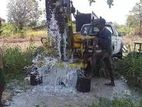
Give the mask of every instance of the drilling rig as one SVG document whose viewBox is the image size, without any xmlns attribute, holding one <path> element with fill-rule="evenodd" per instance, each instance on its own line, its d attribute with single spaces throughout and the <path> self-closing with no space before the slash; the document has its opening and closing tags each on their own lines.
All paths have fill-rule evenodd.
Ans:
<svg viewBox="0 0 142 107">
<path fill-rule="evenodd" d="M 57 29 L 58 31 L 60 38 L 56 37 L 58 41 L 60 39 L 58 46 L 58 50 L 59 50 L 61 54 L 59 55 L 61 60 L 66 60 L 67 51 L 70 50 L 73 56 L 73 57 L 77 57 L 83 65 L 82 67 L 80 68 L 84 70 L 85 77 L 84 77 L 78 80 L 81 81 L 79 82 L 79 89 L 91 90 L 90 89 L 90 78 L 88 74 L 88 71 L 92 71 L 94 67 L 93 63 L 92 63 L 95 57 L 92 55 L 95 55 L 97 51 L 101 51 L 100 50 L 97 45 L 97 39 L 96 35 L 98 34 L 99 30 L 96 25 L 97 21 L 99 22 L 99 19 L 94 12 L 87 14 L 81 13 L 75 9 L 71 0 L 46 0 L 46 10 L 48 31 L 52 36 Z M 117 41 L 118 43 L 118 34 L 114 27 L 110 24 L 108 24 L 105 26 L 112 30 L 112 35 L 115 35 L 115 41 L 112 42 L 112 47 Z M 123 51 L 121 51 L 122 44 L 120 39 L 119 46 L 117 45 L 114 46 L 114 52 L 115 54 Z M 73 23 L 72 16 L 74 16 L 75 20 L 76 29 L 76 33 L 73 32 Z M 51 23 L 54 18 L 57 22 L 57 25 L 53 27 L 50 26 L 54 23 Z M 111 7 L 113 0 L 107 0 L 110 7 Z M 58 26 L 58 29 L 55 27 Z M 83 86 L 83 88 L 80 87 Z M 82 84 L 87 84 L 85 85 Z M 87 89 L 85 88 L 88 87 Z M 116 52 L 115 50 L 116 48 Z M 80 83 L 81 82 L 82 85 Z"/>
<path fill-rule="evenodd" d="M 59 44 L 57 45 L 60 45 L 59 49 L 60 47 L 61 56 L 60 56 L 62 60 L 67 59 L 65 58 L 66 54 L 66 52 L 65 54 L 67 48 L 71 49 L 71 37 L 73 32 L 72 29 L 72 20 L 71 15 L 75 13 L 75 8 L 73 6 L 72 2 L 69 0 L 46 0 L 46 11 L 47 15 L 46 13 L 47 20 L 48 32 L 52 31 L 51 32 L 55 30 L 53 27 L 53 29 L 49 26 L 52 24 L 51 21 L 52 15 L 54 15 L 56 22 L 57 20 L 58 31 L 59 29 L 60 39 L 61 39 Z M 49 30 L 50 28 L 50 31 Z"/>
<path fill-rule="evenodd" d="M 57 24 L 59 32 L 60 35 L 56 35 L 62 37 L 60 38 L 56 38 L 61 39 L 60 44 L 58 44 L 61 55 L 60 55 L 62 60 L 66 60 L 66 58 L 65 56 L 67 55 L 66 51 L 69 50 L 70 50 L 73 56 L 73 57 L 77 56 L 79 60 L 82 64 L 80 67 L 83 72 L 83 75 L 85 76 L 81 76 L 81 79 L 78 75 L 78 78 L 76 86 L 77 90 L 84 92 L 86 92 L 90 91 L 91 79 L 91 77 L 89 77 L 91 70 L 91 66 L 89 67 L 89 65 L 88 60 L 90 62 L 88 59 L 88 58 L 94 56 L 92 55 L 95 51 L 94 52 L 95 47 L 93 42 L 95 38 L 95 36 L 93 35 L 89 35 L 81 33 L 81 31 L 83 28 L 84 24 L 87 24 L 92 22 L 92 20 L 97 19 L 97 17 L 94 13 L 90 14 L 84 14 L 77 11 L 76 13 L 76 11 L 71 0 L 46 0 L 46 7 L 47 19 L 48 33 L 53 32 L 52 34 L 54 33 L 56 26 L 52 27 L 50 26 L 54 23 L 51 23 L 53 19 L 53 15 L 54 16 L 56 21 L 57 21 Z M 73 26 L 72 15 L 73 15 L 75 19 L 76 31 L 78 33 L 74 33 L 73 30 Z M 85 30 L 82 31 L 83 33 Z M 89 69 L 87 72 L 88 67 Z"/>
<path fill-rule="evenodd" d="M 71 0 L 46 0 L 46 9 L 48 32 L 50 32 L 49 29 L 53 31 L 55 30 L 53 28 L 52 30 L 50 26 L 52 17 L 53 13 L 56 19 L 59 30 L 59 32 L 61 36 L 61 40 L 59 46 L 60 44 L 61 58 L 62 60 L 66 59 L 65 56 L 67 55 L 66 51 L 69 50 L 70 50 L 73 55 L 76 55 L 80 57 L 81 58 L 83 58 L 83 53 L 85 50 L 83 49 L 87 46 L 84 46 L 85 42 L 82 42 L 86 40 L 91 41 L 89 40 L 94 38 L 94 37 L 82 36 L 80 31 L 81 31 L 82 26 L 85 24 L 91 23 L 91 21 L 98 18 L 93 12 L 90 14 L 84 14 L 79 12 L 75 9 Z M 76 28 L 75 28 L 77 33 L 74 33 L 73 30 L 73 25 L 72 16 L 74 16 L 75 20 L 75 22 Z M 86 45 L 88 45 L 87 43 Z"/>
</svg>

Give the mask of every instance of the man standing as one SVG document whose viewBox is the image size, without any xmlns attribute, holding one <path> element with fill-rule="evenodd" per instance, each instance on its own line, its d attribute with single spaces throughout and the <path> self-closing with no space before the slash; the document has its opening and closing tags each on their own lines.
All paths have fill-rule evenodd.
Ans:
<svg viewBox="0 0 142 107">
<path fill-rule="evenodd" d="M 98 46 L 100 50 L 101 48 L 101 52 L 97 52 L 99 53 L 95 52 L 97 53 L 93 56 L 95 61 L 93 62 L 93 66 L 95 63 L 95 68 L 92 69 L 96 69 L 98 67 L 96 66 L 98 62 L 99 64 L 101 60 L 103 60 L 108 70 L 111 81 L 110 83 L 106 83 L 105 85 L 115 86 L 113 74 L 112 64 L 112 60 L 111 58 L 112 54 L 111 39 L 111 33 L 105 26 L 106 22 L 105 19 L 101 18 L 97 21 L 97 22 L 95 26 L 97 26 L 99 28 L 99 32 L 97 36 L 98 42 Z"/>
<path fill-rule="evenodd" d="M 1 102 L 2 98 L 2 94 L 4 90 L 5 85 L 5 81 L 3 71 L 3 56 L 2 52 L 3 54 L 1 47 L 0 50 L 0 107 L 3 107 L 2 100 Z"/>
</svg>

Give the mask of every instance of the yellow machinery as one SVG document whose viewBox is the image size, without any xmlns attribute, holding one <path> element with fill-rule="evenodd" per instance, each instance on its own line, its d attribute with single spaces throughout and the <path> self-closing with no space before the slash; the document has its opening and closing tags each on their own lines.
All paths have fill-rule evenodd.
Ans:
<svg viewBox="0 0 142 107">
<path fill-rule="evenodd" d="M 84 57 L 84 54 L 89 54 L 89 53 L 93 54 L 93 51 L 95 47 L 94 45 L 96 44 L 94 44 L 95 40 L 95 36 L 88 36 L 84 35 L 86 36 L 82 35 L 80 34 L 82 33 L 74 33 L 73 35 L 73 39 L 72 43 L 73 41 L 72 45 L 73 44 L 72 48 L 73 50 L 73 54 L 75 54 L 75 52 L 79 52 L 77 53 L 81 56 L 79 57 L 82 58 Z M 90 51 L 92 52 L 89 52 Z"/>
</svg>

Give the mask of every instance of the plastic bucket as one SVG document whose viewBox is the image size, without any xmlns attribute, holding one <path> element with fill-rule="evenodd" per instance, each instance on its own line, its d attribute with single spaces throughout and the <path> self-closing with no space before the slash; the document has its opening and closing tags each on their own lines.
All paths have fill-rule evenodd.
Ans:
<svg viewBox="0 0 142 107">
<path fill-rule="evenodd" d="M 77 91 L 82 92 L 90 92 L 91 86 L 91 78 L 82 77 L 78 77 L 76 87 Z"/>
</svg>

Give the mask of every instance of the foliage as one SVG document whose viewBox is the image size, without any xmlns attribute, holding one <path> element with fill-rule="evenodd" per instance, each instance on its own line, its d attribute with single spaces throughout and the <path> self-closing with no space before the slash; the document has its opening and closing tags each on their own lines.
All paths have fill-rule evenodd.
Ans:
<svg viewBox="0 0 142 107">
<path fill-rule="evenodd" d="M 109 6 L 110 9 L 113 4 L 113 0 L 107 0 L 107 3 Z M 89 0 L 90 4 L 90 5 L 95 2 L 97 1 L 95 0 Z"/>
<path fill-rule="evenodd" d="M 125 36 L 123 35 L 130 34 L 132 32 L 132 28 L 131 30 L 128 26 L 124 25 L 120 25 L 116 23 L 114 23 L 119 33 L 124 33 L 121 35 Z"/>
<path fill-rule="evenodd" d="M 10 36 L 15 34 L 16 32 L 16 28 L 13 24 L 7 23 L 8 24 L 4 24 L 1 28 L 2 32 L 2 36 Z"/>
<path fill-rule="evenodd" d="M 142 1 L 141 1 L 137 3 L 136 3 L 132 10 L 130 14 L 127 18 L 127 24 L 129 28 L 135 28 L 136 29 L 135 32 L 136 34 L 141 35 L 142 31 L 141 32 L 142 26 L 142 19 L 141 21 L 142 15 Z"/>
<path fill-rule="evenodd" d="M 9 0 L 8 7 L 8 18 L 9 18 L 8 20 L 13 23 L 17 26 L 17 28 L 21 30 L 24 26 L 26 26 L 32 22 L 35 21 L 33 22 L 37 21 L 40 15 L 40 12 L 38 6 L 38 2 L 35 0 Z"/>
<path fill-rule="evenodd" d="M 127 18 L 127 26 L 130 27 L 137 27 L 135 26 L 139 25 L 139 20 L 138 22 L 137 16 L 133 15 L 129 15 Z"/>
<path fill-rule="evenodd" d="M 6 75 L 6 79 L 7 81 L 11 79 L 22 79 L 21 77 L 25 76 L 24 75 L 23 68 L 26 66 L 31 64 L 32 63 L 33 53 L 34 49 L 30 47 L 28 48 L 27 49 L 25 52 L 21 52 L 23 51 L 18 47 L 14 47 L 16 48 L 6 48 L 4 52 L 4 70 Z"/>
<path fill-rule="evenodd" d="M 128 53 L 128 57 L 127 55 L 122 61 L 121 59 L 118 63 L 118 66 L 117 71 L 121 74 L 127 79 L 129 84 L 134 85 L 138 87 L 141 87 L 142 89 L 142 65 L 141 67 L 142 63 L 142 55 L 137 53 L 130 53 L 129 55 Z"/>
<path fill-rule="evenodd" d="M 89 107 L 141 107 L 142 106 L 140 101 L 140 103 L 138 103 L 138 104 L 133 102 L 129 99 L 122 98 L 120 99 L 115 99 L 111 101 L 107 99 L 103 98 L 100 98 L 100 100 L 98 104 L 94 104 L 91 106 Z"/>
</svg>

